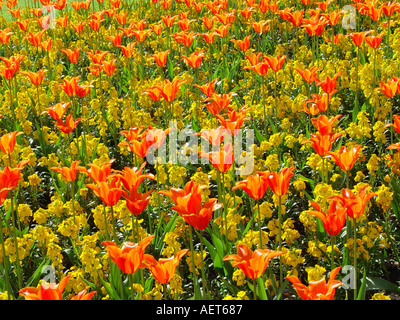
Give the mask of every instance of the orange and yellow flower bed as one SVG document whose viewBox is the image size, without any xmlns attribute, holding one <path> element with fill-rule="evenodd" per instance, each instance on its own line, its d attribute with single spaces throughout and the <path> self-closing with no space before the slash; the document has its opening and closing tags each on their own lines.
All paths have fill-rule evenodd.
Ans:
<svg viewBox="0 0 400 320">
<path fill-rule="evenodd" d="M 400 3 L 395 1 L 365 0 L 314 1 L 274 0 L 94 0 L 80 1 L 58 0 L 0 0 L 0 289 L 1 300 L 368 300 L 393 299 L 399 292 L 400 264 Z"/>
</svg>

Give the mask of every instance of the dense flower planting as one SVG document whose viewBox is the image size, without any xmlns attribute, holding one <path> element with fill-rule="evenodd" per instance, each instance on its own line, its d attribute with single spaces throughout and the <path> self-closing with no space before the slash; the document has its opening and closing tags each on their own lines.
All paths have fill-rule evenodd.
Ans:
<svg viewBox="0 0 400 320">
<path fill-rule="evenodd" d="M 392 299 L 398 292 L 400 193 L 400 3 L 375 0 L 330 1 L 296 0 L 154 0 L 150 1 L 100 0 L 75 1 L 57 0 L 0 0 L 0 247 L 0 298 L 43 300 L 103 300 L 212 299 L 341 300 Z"/>
</svg>

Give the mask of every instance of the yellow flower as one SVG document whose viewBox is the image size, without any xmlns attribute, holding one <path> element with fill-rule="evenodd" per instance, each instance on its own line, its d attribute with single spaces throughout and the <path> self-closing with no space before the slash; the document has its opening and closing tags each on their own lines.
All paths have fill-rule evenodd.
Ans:
<svg viewBox="0 0 400 320">
<path fill-rule="evenodd" d="M 381 292 L 377 292 L 379 293 L 376 293 L 372 296 L 370 300 L 391 300 L 391 298 L 383 293 Z"/>
</svg>

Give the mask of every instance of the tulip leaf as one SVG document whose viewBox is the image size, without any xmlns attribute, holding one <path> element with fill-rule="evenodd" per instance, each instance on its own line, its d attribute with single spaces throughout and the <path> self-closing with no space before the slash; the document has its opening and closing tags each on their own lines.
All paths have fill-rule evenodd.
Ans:
<svg viewBox="0 0 400 320">
<path fill-rule="evenodd" d="M 263 279 L 263 277 L 259 277 L 257 280 L 257 293 L 258 297 L 262 300 L 268 300 L 267 296 Z"/>
<path fill-rule="evenodd" d="M 366 277 L 366 290 L 384 290 L 396 293 L 400 293 L 400 287 L 393 283 L 385 279 L 376 277 Z"/>
<path fill-rule="evenodd" d="M 365 300 L 366 292 L 366 270 L 364 270 L 363 275 L 361 286 L 359 289 L 358 295 L 357 296 L 357 300 Z"/>
<path fill-rule="evenodd" d="M 259 129 L 258 131 L 256 127 L 250 120 L 249 122 L 250 124 L 255 133 L 255 135 L 257 139 L 257 140 L 260 144 L 264 141 L 266 140 L 264 136 L 259 132 Z"/>
</svg>

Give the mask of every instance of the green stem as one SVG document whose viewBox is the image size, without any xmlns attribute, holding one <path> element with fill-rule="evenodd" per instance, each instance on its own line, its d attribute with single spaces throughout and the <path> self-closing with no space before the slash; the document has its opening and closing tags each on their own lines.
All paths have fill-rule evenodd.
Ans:
<svg viewBox="0 0 400 320">
<path fill-rule="evenodd" d="M 200 241 L 201 259 L 201 264 L 202 280 L 204 292 L 207 297 L 208 295 L 208 290 L 206 281 L 205 270 L 203 254 L 203 235 L 201 229 L 200 231 Z"/>
<path fill-rule="evenodd" d="M 357 298 L 357 247 L 356 242 L 357 238 L 356 223 L 356 218 L 353 218 L 353 225 L 354 223 L 353 230 L 353 250 L 354 268 L 354 300 L 358 299 Z"/>
<path fill-rule="evenodd" d="M 2 254 L 3 266 L 4 270 L 6 287 L 8 300 L 11 300 L 11 290 L 9 276 L 9 272 L 7 262 L 7 258 L 5 248 L 3 230 L 3 225 L 2 212 L 0 215 L 0 239 L 2 250 Z"/>
<path fill-rule="evenodd" d="M 194 257 L 193 238 L 193 234 L 192 227 L 193 226 L 189 225 L 190 247 L 191 252 L 192 268 L 193 280 L 194 294 L 195 300 L 199 298 L 197 295 L 197 284 L 198 286 L 196 271 Z"/>
<path fill-rule="evenodd" d="M 279 236 L 279 251 L 282 251 L 282 234 L 281 236 L 282 230 L 281 231 L 282 226 L 282 222 L 281 205 L 281 196 L 279 196 L 278 199 L 278 214 L 279 230 L 278 228 Z M 282 264 L 282 260 L 280 255 L 279 259 L 280 277 L 280 285 L 282 285 L 283 281 Z"/>
</svg>

